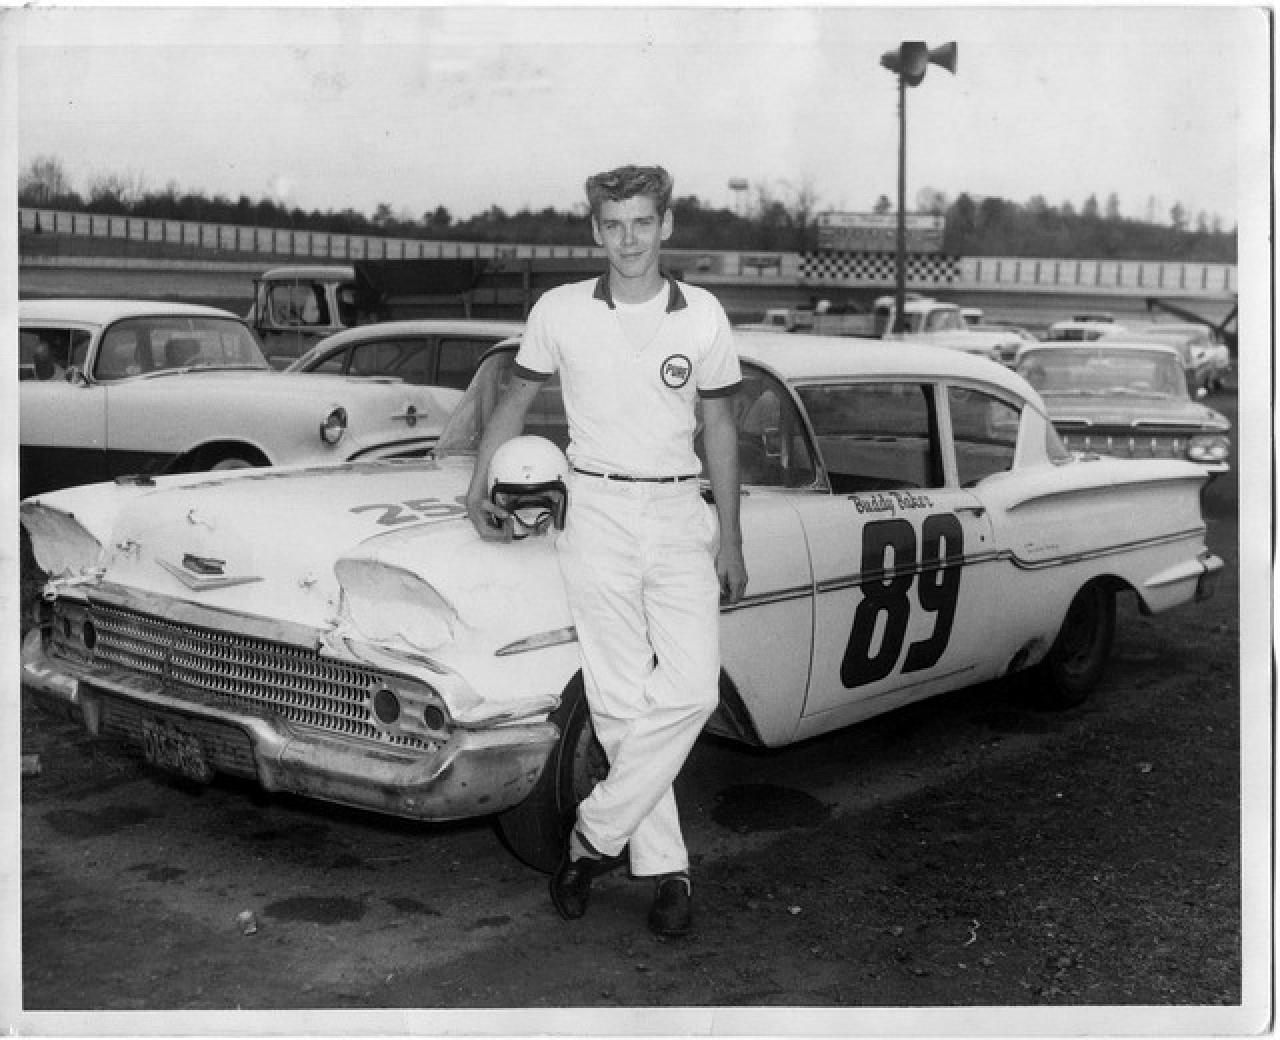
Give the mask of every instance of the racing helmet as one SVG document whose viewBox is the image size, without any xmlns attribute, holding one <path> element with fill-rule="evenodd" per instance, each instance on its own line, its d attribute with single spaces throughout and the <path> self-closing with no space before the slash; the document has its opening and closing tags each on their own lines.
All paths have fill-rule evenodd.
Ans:
<svg viewBox="0 0 1280 1040">
<path fill-rule="evenodd" d="M 559 448 L 549 440 L 540 436 L 522 435 L 508 440 L 495 451 L 489 464 L 488 475 L 489 496 L 494 505 L 510 513 L 511 535 L 517 538 L 544 533 L 552 527 L 563 530 L 568 501 L 568 462 Z"/>
</svg>

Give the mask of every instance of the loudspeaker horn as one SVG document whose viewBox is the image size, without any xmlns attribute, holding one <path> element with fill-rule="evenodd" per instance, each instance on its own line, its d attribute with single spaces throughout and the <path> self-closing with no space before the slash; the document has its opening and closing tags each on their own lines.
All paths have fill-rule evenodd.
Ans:
<svg viewBox="0 0 1280 1040">
<path fill-rule="evenodd" d="M 953 41 L 929 50 L 928 62 L 942 66 L 955 75 L 957 66 L 958 50 L 957 43 Z"/>
</svg>

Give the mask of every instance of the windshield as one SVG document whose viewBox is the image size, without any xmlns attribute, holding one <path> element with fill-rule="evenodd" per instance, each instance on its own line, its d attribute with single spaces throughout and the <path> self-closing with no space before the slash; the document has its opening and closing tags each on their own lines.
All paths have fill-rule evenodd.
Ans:
<svg viewBox="0 0 1280 1040">
<path fill-rule="evenodd" d="M 1185 379 L 1178 359 L 1166 353 L 1126 350 L 1081 349 L 1073 350 L 1035 351 L 1025 355 L 1018 363 L 1017 371 L 1043 395 L 1135 395 L 1170 398 L 1185 398 L 1187 394 Z"/>
<path fill-rule="evenodd" d="M 170 370 L 232 368 L 271 369 L 247 326 L 235 319 L 199 316 L 157 316 L 122 320 L 111 326 L 103 336 L 94 365 L 93 378 L 108 381 L 136 375 Z"/>
<path fill-rule="evenodd" d="M 968 328 L 960 311 L 952 308 L 940 308 L 929 312 L 926 316 L 925 331 L 945 331 L 964 330 Z"/>
<path fill-rule="evenodd" d="M 438 457 L 475 455 L 489 418 L 513 376 L 515 352 L 513 348 L 492 353 L 481 364 L 464 395 L 452 414 L 433 453 Z M 568 446 L 568 432 L 558 377 L 553 375 L 539 390 L 526 418 L 523 433 L 547 438 L 563 450 Z"/>
</svg>

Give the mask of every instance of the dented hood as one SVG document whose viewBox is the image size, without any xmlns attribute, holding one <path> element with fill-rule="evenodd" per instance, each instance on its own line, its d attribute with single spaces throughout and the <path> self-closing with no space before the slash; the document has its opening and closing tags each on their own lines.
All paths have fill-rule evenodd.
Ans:
<svg viewBox="0 0 1280 1040">
<path fill-rule="evenodd" d="M 333 628 L 342 612 L 343 575 L 366 605 L 398 582 L 405 603 L 417 595 L 447 619 L 452 633 L 481 630 L 495 620 L 504 623 L 514 597 L 548 597 L 562 603 L 551 538 L 529 539 L 539 544 L 492 545 L 480 541 L 466 517 L 463 501 L 471 473 L 471 459 L 281 468 L 156 479 L 153 485 L 101 484 L 69 489 L 26 500 L 21 511 L 38 563 L 54 579 L 107 582 L 117 587 L 322 629 Z M 357 611 L 367 624 L 376 619 L 374 611 Z"/>
</svg>

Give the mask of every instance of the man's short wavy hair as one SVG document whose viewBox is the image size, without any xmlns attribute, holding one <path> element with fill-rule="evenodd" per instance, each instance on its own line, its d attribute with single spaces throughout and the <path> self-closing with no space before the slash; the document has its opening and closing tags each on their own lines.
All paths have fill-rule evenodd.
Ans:
<svg viewBox="0 0 1280 1040">
<path fill-rule="evenodd" d="M 664 214 L 669 207 L 673 190 L 673 179 L 662 166 L 626 166 L 589 176 L 584 184 L 592 217 L 598 218 L 605 201 L 622 201 L 634 197 L 643 196 L 653 199 L 659 214 Z"/>
</svg>

